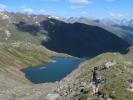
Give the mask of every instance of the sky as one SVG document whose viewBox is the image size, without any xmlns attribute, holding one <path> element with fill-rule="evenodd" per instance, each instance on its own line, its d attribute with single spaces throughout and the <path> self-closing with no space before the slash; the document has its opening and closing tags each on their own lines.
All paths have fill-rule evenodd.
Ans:
<svg viewBox="0 0 133 100">
<path fill-rule="evenodd" d="M 6 10 L 12 12 L 21 12 L 26 13 L 24 12 L 31 14 L 40 14 L 57 16 L 70 17 L 79 17 L 83 16 L 93 18 L 99 18 L 97 19 L 104 18 L 115 18 L 119 19 L 123 18 L 132 19 L 133 17 L 133 0 L 0 0 L 0 9 L 1 11 Z"/>
</svg>

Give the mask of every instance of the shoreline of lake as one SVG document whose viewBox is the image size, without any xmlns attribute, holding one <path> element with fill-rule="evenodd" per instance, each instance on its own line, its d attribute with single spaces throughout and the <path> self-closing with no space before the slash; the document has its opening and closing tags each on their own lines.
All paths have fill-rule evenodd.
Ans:
<svg viewBox="0 0 133 100">
<path fill-rule="evenodd" d="M 52 57 L 52 58 L 54 62 L 50 63 L 52 62 L 44 62 L 44 63 L 37 66 L 31 67 L 25 68 L 27 69 L 22 69 L 21 72 L 22 70 L 25 74 L 26 78 L 32 82 L 34 84 L 46 83 L 60 81 L 62 80 L 74 70 L 76 69 L 81 62 L 83 62 L 82 59 L 74 57 Z M 40 78 L 37 78 L 38 77 Z"/>
</svg>

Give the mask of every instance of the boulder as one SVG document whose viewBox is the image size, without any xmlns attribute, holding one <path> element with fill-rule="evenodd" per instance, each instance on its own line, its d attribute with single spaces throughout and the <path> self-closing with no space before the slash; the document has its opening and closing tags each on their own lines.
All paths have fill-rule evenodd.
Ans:
<svg viewBox="0 0 133 100">
<path fill-rule="evenodd" d="M 108 68 L 109 68 L 115 65 L 116 63 L 116 61 L 109 61 L 105 63 L 105 67 Z"/>
<path fill-rule="evenodd" d="M 44 100 L 61 100 L 61 96 L 58 94 L 48 94 L 45 98 Z"/>
</svg>

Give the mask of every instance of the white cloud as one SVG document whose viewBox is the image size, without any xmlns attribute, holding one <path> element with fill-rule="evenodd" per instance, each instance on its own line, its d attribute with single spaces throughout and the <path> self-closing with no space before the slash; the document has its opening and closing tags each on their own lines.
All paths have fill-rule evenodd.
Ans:
<svg viewBox="0 0 133 100">
<path fill-rule="evenodd" d="M 0 4 L 0 11 L 6 10 L 7 8 L 7 6 L 3 4 Z"/>
<path fill-rule="evenodd" d="M 33 13 L 35 11 L 33 9 L 29 8 L 24 8 L 24 12 L 29 13 Z"/>
<path fill-rule="evenodd" d="M 40 14 L 51 15 L 55 14 L 55 11 L 47 9 L 43 10 L 45 9 L 41 9 L 37 12 L 35 13 Z"/>
<path fill-rule="evenodd" d="M 86 0 L 66 0 L 69 2 L 79 4 L 92 4 L 93 2 L 94 1 Z"/>
<path fill-rule="evenodd" d="M 108 14 L 112 17 L 121 17 L 126 16 L 124 14 L 120 13 L 112 13 L 112 12 Z"/>
<path fill-rule="evenodd" d="M 115 18 L 131 18 L 133 15 L 133 13 L 115 13 L 111 12 L 110 14 L 109 12 L 109 16 Z"/>
<path fill-rule="evenodd" d="M 112 2 L 116 0 L 114 0 L 105 0 L 108 2 Z"/>
<path fill-rule="evenodd" d="M 85 7 L 86 6 L 82 6 L 81 5 L 77 6 L 72 6 L 69 8 L 74 9 L 81 9 Z"/>
<path fill-rule="evenodd" d="M 40 9 L 39 12 L 40 13 L 45 13 L 46 11 L 44 9 Z"/>
<path fill-rule="evenodd" d="M 20 7 L 25 13 L 29 13 L 30 14 L 35 12 L 33 9 L 29 8 L 24 5 L 20 6 Z"/>
<path fill-rule="evenodd" d="M 47 2 L 48 1 L 55 2 L 62 1 L 60 0 L 29 0 L 32 1 L 43 1 Z"/>
<path fill-rule="evenodd" d="M 63 12 L 64 15 L 67 15 L 67 12 Z"/>
<path fill-rule="evenodd" d="M 82 11 L 81 14 L 87 14 L 87 11 Z"/>
<path fill-rule="evenodd" d="M 24 5 L 20 6 L 21 9 L 25 9 L 28 8 Z"/>
</svg>

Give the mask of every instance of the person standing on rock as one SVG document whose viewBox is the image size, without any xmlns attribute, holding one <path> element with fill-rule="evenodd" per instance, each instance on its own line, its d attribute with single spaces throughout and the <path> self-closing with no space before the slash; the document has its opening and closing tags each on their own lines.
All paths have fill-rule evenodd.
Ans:
<svg viewBox="0 0 133 100">
<path fill-rule="evenodd" d="M 129 84 L 129 90 L 132 91 L 133 91 L 133 80 L 131 79 L 128 80 Z"/>
<path fill-rule="evenodd" d="M 92 72 L 91 79 L 92 83 L 93 93 L 94 96 L 98 95 L 99 89 L 99 85 L 101 82 L 101 74 L 97 67 L 94 67 L 94 70 Z"/>
</svg>

